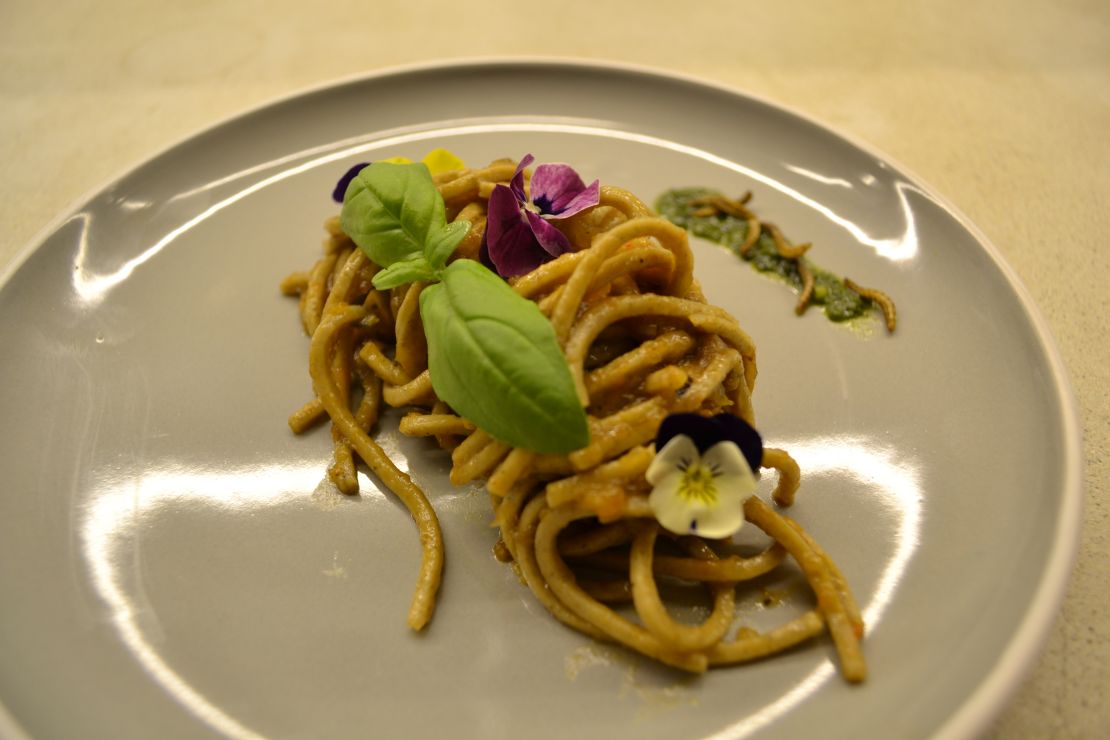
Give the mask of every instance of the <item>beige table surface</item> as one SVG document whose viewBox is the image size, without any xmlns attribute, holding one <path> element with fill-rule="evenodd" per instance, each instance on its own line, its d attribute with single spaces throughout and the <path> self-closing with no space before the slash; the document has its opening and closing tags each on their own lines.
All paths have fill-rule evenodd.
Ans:
<svg viewBox="0 0 1110 740">
<path fill-rule="evenodd" d="M 44 227 L 76 200 L 202 126 L 279 96 L 353 74 L 432 59 L 508 55 L 541 55 L 621 61 L 692 74 L 785 104 L 885 152 L 944 195 L 985 232 L 1025 282 L 1055 333 L 1076 392 L 1084 424 L 1086 503 L 1080 551 L 1066 601 L 1040 661 L 991 732 L 997 738 L 1110 738 L 1110 507 L 1110 301 L 1105 285 L 1110 266 L 1110 4 L 1104 0 L 981 2 L 975 0 L 746 3 L 736 0 L 524 3 L 487 11 L 456 3 L 245 0 L 180 2 L 3 0 L 0 11 L 0 269 L 6 268 Z"/>
</svg>

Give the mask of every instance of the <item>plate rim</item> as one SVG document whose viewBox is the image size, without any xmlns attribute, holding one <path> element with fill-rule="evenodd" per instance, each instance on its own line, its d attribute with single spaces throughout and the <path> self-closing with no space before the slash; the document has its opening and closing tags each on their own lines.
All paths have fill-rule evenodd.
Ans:
<svg viewBox="0 0 1110 740">
<path fill-rule="evenodd" d="M 935 731 L 934 738 L 972 738 L 984 732 L 1010 702 L 1032 672 L 1047 645 L 1050 632 L 1063 606 L 1079 549 L 1084 496 L 1082 428 L 1076 395 L 1052 329 L 1021 278 L 986 234 L 924 178 L 898 160 L 861 139 L 786 103 L 693 74 L 637 63 L 590 57 L 527 55 L 478 55 L 440 58 L 358 72 L 295 88 L 224 116 L 184 134 L 113 175 L 70 202 L 15 253 L 0 272 L 0 293 L 6 289 L 23 266 L 63 225 L 99 194 L 177 149 L 207 135 L 274 108 L 345 87 L 371 84 L 382 79 L 449 71 L 454 74 L 498 68 L 530 68 L 586 74 L 591 72 L 618 73 L 645 79 L 670 82 L 755 103 L 826 132 L 886 165 L 912 182 L 972 236 L 1011 288 L 1045 357 L 1060 413 L 1057 419 L 1061 430 L 1063 478 L 1053 543 L 1032 599 L 1012 636 L 978 686 Z M 0 698 L 0 737 L 22 740 L 29 737 Z"/>
</svg>

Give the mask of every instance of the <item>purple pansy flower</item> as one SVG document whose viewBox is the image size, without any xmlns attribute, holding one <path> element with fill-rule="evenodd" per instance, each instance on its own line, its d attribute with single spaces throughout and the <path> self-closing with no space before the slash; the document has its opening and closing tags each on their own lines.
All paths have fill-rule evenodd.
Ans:
<svg viewBox="0 0 1110 740">
<path fill-rule="evenodd" d="M 370 162 L 363 162 L 355 165 L 348 169 L 346 173 L 340 178 L 332 194 L 333 201 L 341 204 L 344 202 L 345 194 L 351 182 L 365 167 L 369 166 Z"/>
<path fill-rule="evenodd" d="M 524 274 L 570 249 L 569 240 L 550 222 L 569 217 L 598 204 L 600 190 L 598 180 L 587 187 L 573 168 L 565 164 L 545 164 L 537 166 L 531 180 L 531 201 L 524 192 L 524 169 L 535 160 L 529 153 L 519 163 L 509 186 L 497 185 L 490 195 L 483 252 L 498 274 L 506 278 Z"/>
</svg>

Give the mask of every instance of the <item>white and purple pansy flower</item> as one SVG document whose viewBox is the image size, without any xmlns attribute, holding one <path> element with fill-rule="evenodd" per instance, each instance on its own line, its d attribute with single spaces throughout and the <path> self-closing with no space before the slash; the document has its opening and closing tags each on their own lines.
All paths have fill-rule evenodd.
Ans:
<svg viewBox="0 0 1110 740">
<path fill-rule="evenodd" d="M 490 194 L 483 252 L 498 274 L 506 278 L 524 274 L 569 250 L 569 240 L 552 222 L 567 218 L 599 204 L 600 192 L 598 180 L 587 187 L 575 170 L 566 164 L 543 164 L 536 167 L 530 182 L 530 200 L 524 189 L 524 169 L 535 160 L 529 153 L 519 163 L 509 185 L 497 185 Z"/>
<path fill-rule="evenodd" d="M 740 529 L 744 522 L 743 503 L 757 489 L 757 475 L 763 455 L 763 442 L 757 431 L 738 417 L 727 413 L 709 417 L 691 413 L 671 414 L 661 423 L 656 439 L 656 455 L 645 475 L 653 489 L 648 500 L 656 518 L 664 528 L 679 535 L 694 534 L 713 539 L 729 537 Z"/>
</svg>

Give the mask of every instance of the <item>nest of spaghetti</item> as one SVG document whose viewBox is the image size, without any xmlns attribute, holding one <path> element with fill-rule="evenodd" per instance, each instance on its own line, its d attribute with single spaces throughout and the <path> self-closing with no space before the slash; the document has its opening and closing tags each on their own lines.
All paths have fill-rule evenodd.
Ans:
<svg viewBox="0 0 1110 740">
<path fill-rule="evenodd" d="M 512 566 L 540 603 L 560 622 L 597 640 L 616 643 L 689 673 L 765 658 L 828 633 L 844 678 L 862 682 L 867 672 L 860 648 L 864 623 L 841 571 L 811 536 L 779 510 L 792 505 L 800 479 L 798 466 L 784 450 L 765 448 L 761 465 L 778 473 L 770 505 L 754 495 L 744 503 L 745 519 L 769 535 L 770 544 L 760 553 L 743 557 L 727 542 L 670 534 L 653 518 L 645 473 L 655 454 L 653 442 L 661 421 L 671 413 L 734 414 L 755 425 L 751 396 L 756 380 L 756 347 L 732 315 L 707 303 L 695 278 L 686 231 L 659 217 L 631 192 L 602 186 L 599 204 L 560 223 L 572 250 L 509 282 L 518 294 L 534 301 L 551 322 L 584 402 L 590 431 L 589 445 L 567 455 L 540 454 L 497 441 L 435 396 L 428 369 L 428 350 L 419 311 L 420 282 L 380 292 L 370 282 L 379 268 L 342 232 L 337 218 L 328 219 L 322 255 L 309 271 L 291 274 L 282 284 L 283 293 L 299 297 L 301 321 L 310 339 L 309 365 L 315 397 L 291 415 L 289 425 L 297 433 L 330 419 L 335 454 L 327 475 L 345 494 L 357 494 L 359 460 L 410 509 L 424 552 L 407 623 L 418 631 L 430 621 L 444 565 L 441 527 L 427 496 L 376 444 L 372 433 L 385 406 L 408 410 L 399 423 L 402 434 L 428 438 L 452 453 L 451 483 L 484 482 L 500 537 L 493 555 Z M 499 159 L 485 168 L 456 170 L 434 176 L 450 221 L 465 220 L 472 226 L 452 259 L 479 259 L 490 192 L 513 177 L 517 162 Z M 738 592 L 792 559 L 816 596 L 811 610 L 765 633 L 738 626 Z M 708 615 L 699 624 L 675 617 L 680 608 L 666 601 L 667 582 L 696 583 L 704 591 Z"/>
</svg>

